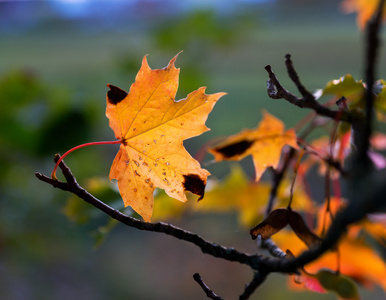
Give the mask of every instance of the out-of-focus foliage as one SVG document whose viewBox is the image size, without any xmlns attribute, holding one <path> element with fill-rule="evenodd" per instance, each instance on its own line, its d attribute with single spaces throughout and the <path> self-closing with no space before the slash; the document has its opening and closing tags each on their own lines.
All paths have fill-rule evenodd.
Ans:
<svg viewBox="0 0 386 300">
<path fill-rule="evenodd" d="M 244 42 L 253 31 L 260 27 L 255 16 L 246 12 L 241 13 L 236 11 L 234 15 L 221 15 L 214 10 L 206 9 L 199 9 L 184 14 L 165 19 L 159 22 L 154 30 L 149 33 L 151 42 L 150 49 L 157 49 L 157 53 L 177 53 L 181 51 L 188 51 L 189 55 L 184 60 L 184 71 L 182 75 L 183 80 L 180 81 L 179 92 L 184 95 L 197 88 L 204 85 L 210 85 L 212 78 L 206 74 L 205 69 L 203 56 L 213 51 L 220 50 L 234 51 L 240 43 Z M 119 60 L 119 66 L 124 74 L 137 72 L 139 68 L 138 57 L 132 55 L 123 55 Z"/>
<path fill-rule="evenodd" d="M 362 29 L 364 28 L 367 22 L 374 14 L 378 6 L 380 1 L 378 0 L 343 0 L 341 4 L 342 6 L 343 11 L 347 13 L 357 13 L 357 20 L 358 26 Z"/>
<path fill-rule="evenodd" d="M 226 17 L 221 17 L 212 10 L 196 10 L 182 17 L 168 20 L 163 24 L 153 33 L 156 44 L 156 46 L 162 49 L 169 49 L 175 51 L 179 49 L 192 49 L 204 47 L 223 46 L 232 46 L 238 41 L 242 40 L 248 29 L 255 25 L 252 17 L 245 14 L 239 16 L 235 16 L 231 19 Z"/>
<path fill-rule="evenodd" d="M 386 287 L 386 265 L 379 254 L 366 239 L 366 231 L 363 231 L 369 221 L 365 221 L 363 225 L 351 227 L 347 236 L 345 236 L 335 251 L 329 251 L 317 260 L 307 265 L 304 269 L 309 273 L 316 274 L 320 269 L 338 270 L 344 275 L 348 276 L 367 287 L 375 285 L 380 285 L 385 291 Z M 280 234 L 273 236 L 273 240 L 284 249 L 289 249 L 296 257 L 305 249 L 305 245 L 290 231 L 285 230 Z M 328 227 L 331 222 L 330 218 L 326 212 L 326 203 L 317 208 L 318 214 L 316 232 L 321 235 L 326 226 Z M 345 202 L 340 199 L 333 197 L 330 203 L 330 208 L 334 216 L 337 211 Z M 296 283 L 293 283 L 293 278 L 289 278 L 294 288 L 299 288 Z M 374 226 L 374 230 L 377 226 L 375 223 L 368 226 Z M 380 236 L 385 235 L 383 232 Z"/>
<path fill-rule="evenodd" d="M 282 150 L 285 145 L 288 145 L 296 149 L 298 149 L 295 130 L 291 129 L 286 130 L 283 122 L 265 111 L 263 111 L 263 119 L 255 129 L 246 129 L 239 133 L 229 137 L 218 145 L 213 148 L 209 149 L 209 152 L 214 155 L 216 161 L 229 160 L 240 160 L 249 155 L 252 156 L 255 169 L 255 173 L 256 181 L 259 181 L 266 169 L 270 167 L 276 169 L 280 160 Z"/>
</svg>

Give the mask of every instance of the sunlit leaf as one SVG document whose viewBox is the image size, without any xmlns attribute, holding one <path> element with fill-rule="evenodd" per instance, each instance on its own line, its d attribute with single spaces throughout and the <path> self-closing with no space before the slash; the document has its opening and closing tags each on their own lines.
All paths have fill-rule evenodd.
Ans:
<svg viewBox="0 0 386 300">
<path fill-rule="evenodd" d="M 120 192 L 126 206 L 130 205 L 146 221 L 150 221 L 153 209 L 153 192 L 156 187 L 162 188 L 170 196 L 183 202 L 187 200 L 184 192 L 189 191 L 203 197 L 207 179 L 209 172 L 201 168 L 199 163 L 186 151 L 183 145 L 183 140 L 199 135 L 208 130 L 205 124 L 208 115 L 217 101 L 225 93 L 220 93 L 209 95 L 205 94 L 205 88 L 201 88 L 189 94 L 186 98 L 179 101 L 174 101 L 178 86 L 179 69 L 174 66 L 177 56 L 171 60 L 166 68 L 153 70 L 148 65 L 146 57 L 144 57 L 141 68 L 136 77 L 136 81 L 131 87 L 129 93 L 110 84 L 107 96 L 107 103 L 106 114 L 117 139 L 121 140 L 120 150 L 115 158 L 110 171 L 110 179 L 117 179 Z"/>
<path fill-rule="evenodd" d="M 351 74 L 346 74 L 346 75 L 339 78 L 340 79 L 335 79 L 328 82 L 324 88 L 317 93 L 321 96 L 324 95 L 333 95 L 338 98 L 345 97 L 349 104 L 354 103 L 358 103 L 359 100 L 362 99 L 364 93 L 366 89 L 362 81 L 360 80 L 355 80 Z"/>
<path fill-rule="evenodd" d="M 216 161 L 229 160 L 240 160 L 251 154 L 252 156 L 255 168 L 255 172 L 256 182 L 260 179 L 264 171 L 269 167 L 277 168 L 280 158 L 282 149 L 286 144 L 296 149 L 298 149 L 297 141 L 295 132 L 293 129 L 285 130 L 283 122 L 268 113 L 264 111 L 263 114 L 263 120 L 261 121 L 256 129 L 246 129 L 238 134 L 229 137 L 224 141 L 208 151 L 214 155 Z"/>
</svg>

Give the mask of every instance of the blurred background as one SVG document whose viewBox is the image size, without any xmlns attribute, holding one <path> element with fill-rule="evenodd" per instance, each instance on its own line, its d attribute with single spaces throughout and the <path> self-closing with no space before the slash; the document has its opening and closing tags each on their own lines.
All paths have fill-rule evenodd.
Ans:
<svg viewBox="0 0 386 300">
<path fill-rule="evenodd" d="M 296 108 L 283 101 L 269 100 L 266 91 L 267 74 L 263 67 L 270 63 L 284 86 L 295 92 L 293 84 L 288 80 L 284 62 L 285 54 L 290 53 L 300 77 L 307 88 L 312 91 L 324 87 L 328 81 L 350 73 L 357 79 L 363 78 L 363 33 L 357 28 L 355 15 L 343 14 L 338 1 L 284 0 L 212 0 L 208 1 L 178 0 L 86 1 L 0 1 L 0 299 L 117 299 L 206 299 L 204 294 L 192 277 L 198 271 L 207 284 L 223 298 L 236 299 L 253 275 L 248 267 L 205 256 L 194 246 L 160 234 L 142 232 L 115 224 L 101 213 L 69 195 L 37 180 L 34 171 L 49 175 L 54 165 L 53 156 L 81 143 L 115 139 L 105 114 L 106 84 L 111 83 L 128 91 L 144 55 L 148 54 L 149 65 L 153 68 L 164 68 L 173 56 L 183 50 L 175 65 L 181 68 L 178 100 L 201 86 L 207 86 L 207 93 L 227 92 L 210 114 L 207 124 L 211 131 L 183 143 L 193 156 L 213 139 L 236 133 L 242 129 L 255 127 L 261 118 L 262 107 L 285 122 L 288 127 L 295 125 L 306 112 Z M 84 148 L 71 154 L 66 160 L 79 182 L 101 199 L 118 208 L 122 208 L 122 202 L 114 187 L 108 180 L 109 169 L 119 146 L 110 145 Z M 249 230 L 238 223 L 235 214 L 186 213 L 184 218 L 167 218 L 163 220 L 195 232 L 211 241 L 252 253 L 258 248 L 250 241 Z M 336 299 L 330 294 L 293 293 L 287 290 L 286 276 L 272 275 L 251 299 Z M 207 154 L 202 162 L 215 178 L 223 178 L 229 173 L 230 163 L 207 164 L 213 158 Z M 378 78 L 386 78 L 385 49 L 381 50 Z M 248 176 L 253 176 L 250 158 L 241 163 Z M 374 300 L 381 292 L 377 289 L 371 295 Z M 361 291 L 365 299 L 368 292 Z"/>
</svg>

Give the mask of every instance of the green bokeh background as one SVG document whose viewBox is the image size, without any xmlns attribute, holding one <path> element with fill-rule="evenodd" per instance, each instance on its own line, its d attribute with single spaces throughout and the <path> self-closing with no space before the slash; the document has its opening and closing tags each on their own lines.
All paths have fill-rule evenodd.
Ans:
<svg viewBox="0 0 386 300">
<path fill-rule="evenodd" d="M 69 195 L 37 180 L 33 172 L 51 174 L 54 153 L 62 153 L 76 145 L 86 142 L 115 139 L 104 113 L 107 82 L 128 90 L 145 54 L 152 68 L 163 68 L 172 57 L 182 50 L 176 64 L 181 70 L 178 100 L 200 86 L 207 86 L 207 93 L 224 92 L 229 93 L 219 101 L 207 121 L 210 132 L 185 142 L 186 147 L 193 155 L 211 139 L 226 136 L 257 125 L 263 108 L 292 126 L 307 113 L 280 100 L 270 100 L 267 95 L 265 66 L 270 63 L 284 86 L 295 91 L 287 76 L 284 64 L 284 55 L 290 53 L 304 85 L 311 91 L 323 87 L 328 81 L 350 73 L 357 79 L 363 76 L 363 33 L 358 30 L 354 15 L 341 14 L 338 1 L 283 1 L 260 3 L 245 1 L 222 1 L 179 7 L 176 1 L 139 1 L 136 5 L 123 8 L 132 11 L 111 16 L 111 23 L 104 23 L 98 18 L 66 18 L 55 12 L 49 2 L 32 1 L 22 2 L 0 2 L 0 13 L 4 17 L 0 27 L 0 299 L 206 299 L 204 294 L 192 277 L 198 271 L 210 287 L 226 299 L 237 298 L 246 283 L 252 279 L 252 273 L 247 267 L 206 256 L 193 246 L 163 235 L 143 232 L 117 225 L 110 231 L 109 219 L 94 209 L 82 204 L 68 204 Z M 107 181 L 109 169 L 118 146 L 96 146 L 78 150 L 65 159 L 80 183 L 87 186 L 93 177 L 98 183 L 94 189 L 96 195 L 118 208 L 123 205 Z M 171 220 L 176 225 L 194 231 L 209 240 L 251 253 L 256 252 L 256 245 L 250 241 L 248 230 L 237 223 L 235 215 L 190 214 L 183 219 Z M 330 294 L 294 293 L 286 290 L 286 276 L 272 275 L 251 299 L 336 299 Z M 229 171 L 229 163 L 206 165 L 214 177 L 223 178 Z M 381 50 L 377 78 L 386 78 L 386 52 Z M 252 176 L 251 160 L 246 159 L 242 164 L 247 173 Z M 32 23 L 27 23 L 22 14 L 30 12 L 36 13 Z M 382 299 L 384 295 L 378 288 L 371 293 L 371 299 Z M 207 154 L 204 163 L 213 159 Z M 370 292 L 361 291 L 366 299 Z"/>
</svg>

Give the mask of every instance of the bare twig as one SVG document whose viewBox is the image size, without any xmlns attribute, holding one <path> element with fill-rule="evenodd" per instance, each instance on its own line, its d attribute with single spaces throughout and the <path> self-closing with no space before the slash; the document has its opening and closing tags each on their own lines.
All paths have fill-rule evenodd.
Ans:
<svg viewBox="0 0 386 300">
<path fill-rule="evenodd" d="M 281 258 L 279 259 L 286 257 L 286 253 L 281 250 L 270 238 L 264 240 L 260 239 L 260 247 L 264 249 L 267 249 L 272 256 L 274 257 Z"/>
<path fill-rule="evenodd" d="M 320 104 L 316 101 L 314 96 L 308 91 L 305 88 L 301 83 L 292 63 L 291 57 L 288 53 L 286 56 L 286 62 L 287 70 L 291 79 L 292 79 L 299 91 L 304 97 L 300 98 L 290 92 L 283 87 L 278 80 L 270 65 L 267 65 L 265 68 L 268 73 L 269 77 L 267 84 L 267 91 L 269 96 L 273 99 L 284 99 L 297 106 L 303 108 L 309 108 L 314 110 L 317 114 L 337 120 L 348 122 L 352 122 L 352 117 L 350 113 L 346 111 L 340 112 L 336 110 L 332 110 Z"/>
<path fill-rule="evenodd" d="M 303 101 L 308 102 L 310 102 L 310 105 L 314 105 L 313 102 L 315 99 L 311 92 L 308 91 L 303 85 L 300 81 L 299 77 L 297 73 L 294 68 L 293 63 L 291 59 L 291 55 L 290 54 L 286 54 L 285 58 L 286 58 L 285 62 L 287 69 L 288 74 L 291 79 L 292 80 L 303 97 Z"/>
<path fill-rule="evenodd" d="M 222 298 L 213 292 L 204 282 L 201 277 L 199 273 L 195 273 L 193 276 L 194 279 L 200 286 L 206 294 L 207 297 L 214 300 L 223 300 L 223 298 Z"/>
<path fill-rule="evenodd" d="M 247 285 L 246 286 L 244 292 L 239 298 L 241 300 L 246 300 L 250 298 L 250 297 L 255 291 L 265 280 L 267 276 L 267 274 L 260 272 L 255 272 L 252 281 Z"/>
</svg>

